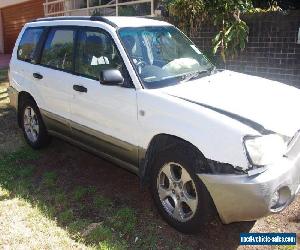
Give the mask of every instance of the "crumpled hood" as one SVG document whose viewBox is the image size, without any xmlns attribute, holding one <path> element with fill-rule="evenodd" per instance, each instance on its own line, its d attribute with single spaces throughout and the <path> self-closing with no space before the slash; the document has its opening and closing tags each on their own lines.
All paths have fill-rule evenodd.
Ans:
<svg viewBox="0 0 300 250">
<path fill-rule="evenodd" d="M 252 122 L 256 126 L 291 137 L 300 129 L 300 90 L 296 88 L 277 82 L 258 77 L 247 75 L 226 70 L 207 77 L 161 89 L 164 93 L 211 109 L 237 120 L 243 121 L 247 125 Z"/>
</svg>

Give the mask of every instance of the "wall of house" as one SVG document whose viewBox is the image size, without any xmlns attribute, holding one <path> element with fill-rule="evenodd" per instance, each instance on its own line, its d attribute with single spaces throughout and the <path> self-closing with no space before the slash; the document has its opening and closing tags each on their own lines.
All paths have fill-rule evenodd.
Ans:
<svg viewBox="0 0 300 250">
<path fill-rule="evenodd" d="M 7 7 L 1 8 L 2 21 L 4 42 L 4 53 L 11 53 L 15 44 L 18 35 L 24 24 L 34 19 L 44 16 L 43 0 L 30 0 L 28 1 L 24 1 L 21 3 L 15 5 L 11 5 Z"/>
<path fill-rule="evenodd" d="M 222 67 L 232 70 L 276 80 L 300 87 L 300 44 L 297 43 L 300 24 L 300 11 L 292 11 L 289 13 L 259 13 L 244 17 L 250 29 L 249 40 L 245 50 L 238 55 L 235 59 L 227 59 L 226 64 L 220 63 Z M 205 51 L 209 51 L 212 46 L 212 39 L 216 33 L 216 29 L 211 25 L 202 25 L 196 35 L 190 38 L 196 43 L 198 47 Z"/>
<path fill-rule="evenodd" d="M 1 8 L 0 11 L 0 53 L 4 53 L 4 37 L 3 28 L 2 15 Z"/>
</svg>

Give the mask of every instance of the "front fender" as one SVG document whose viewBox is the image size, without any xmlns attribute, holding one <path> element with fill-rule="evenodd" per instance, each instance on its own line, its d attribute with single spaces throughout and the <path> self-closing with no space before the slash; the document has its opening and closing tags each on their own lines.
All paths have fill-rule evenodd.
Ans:
<svg viewBox="0 0 300 250">
<path fill-rule="evenodd" d="M 247 126 L 231 118 L 200 106 L 166 95 L 154 90 L 140 90 L 137 95 L 138 103 L 139 116 L 138 116 L 141 134 L 139 144 L 141 148 L 146 150 L 153 137 L 158 134 L 166 134 L 175 136 L 189 142 L 198 148 L 204 155 L 208 159 L 223 163 L 227 163 L 244 170 L 248 169 L 249 164 L 244 151 L 243 140 L 244 135 L 249 134 L 258 134 L 258 132 Z"/>
</svg>

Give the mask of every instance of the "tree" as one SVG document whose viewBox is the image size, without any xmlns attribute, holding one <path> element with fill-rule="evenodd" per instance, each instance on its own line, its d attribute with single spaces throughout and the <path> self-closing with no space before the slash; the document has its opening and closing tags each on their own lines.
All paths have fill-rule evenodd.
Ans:
<svg viewBox="0 0 300 250">
<path fill-rule="evenodd" d="M 253 0 L 253 4 L 255 8 L 261 8 L 265 9 L 270 8 L 275 5 L 277 5 L 283 10 L 300 9 L 300 1 L 298 0 Z"/>
<path fill-rule="evenodd" d="M 190 35 L 192 35 L 194 29 L 196 29 L 201 21 L 204 19 L 206 12 L 205 8 L 205 4 L 203 0 L 172 0 L 168 3 L 169 7 L 169 11 L 172 17 L 174 17 L 175 21 L 180 28 L 186 33 Z"/>
<path fill-rule="evenodd" d="M 231 56 L 235 56 L 239 50 L 243 50 L 248 39 L 249 28 L 245 22 L 241 19 L 240 14 L 248 11 L 253 8 L 251 1 L 247 0 L 242 1 L 240 0 L 210 0 L 206 2 L 207 4 L 207 10 L 214 24 L 218 27 L 219 31 L 213 40 L 213 52 L 215 55 L 219 49 L 224 62 L 226 57 Z"/>
<path fill-rule="evenodd" d="M 245 22 L 241 18 L 241 14 L 249 11 L 253 9 L 252 0 L 172 0 L 169 4 L 170 15 L 176 17 L 178 26 L 190 35 L 195 31 L 202 22 L 210 21 L 217 27 L 218 31 L 213 40 L 213 53 L 221 52 L 220 53 L 225 62 L 226 57 L 236 55 L 239 50 L 243 50 L 248 39 L 249 28 Z"/>
</svg>

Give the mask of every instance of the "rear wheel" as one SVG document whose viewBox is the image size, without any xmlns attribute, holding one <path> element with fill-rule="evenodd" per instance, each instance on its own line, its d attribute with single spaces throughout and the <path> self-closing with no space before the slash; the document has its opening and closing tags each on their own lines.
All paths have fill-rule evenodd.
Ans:
<svg viewBox="0 0 300 250">
<path fill-rule="evenodd" d="M 177 146 L 162 152 L 161 152 L 158 158 L 155 162 L 152 173 L 151 184 L 152 192 L 154 200 L 162 216 L 168 223 L 179 231 L 186 233 L 195 233 L 200 230 L 202 225 L 209 221 L 215 213 L 213 202 L 208 191 L 203 183 L 196 174 L 196 169 L 204 169 L 198 164 L 205 164 L 201 156 L 192 147 L 187 147 L 191 150 Z"/>
<path fill-rule="evenodd" d="M 42 148 L 48 145 L 50 141 L 50 138 L 47 132 L 47 130 L 44 124 L 38 108 L 34 101 L 30 99 L 26 99 L 22 104 L 21 109 L 21 116 L 22 128 L 26 142 L 32 147 L 36 149 Z"/>
</svg>

